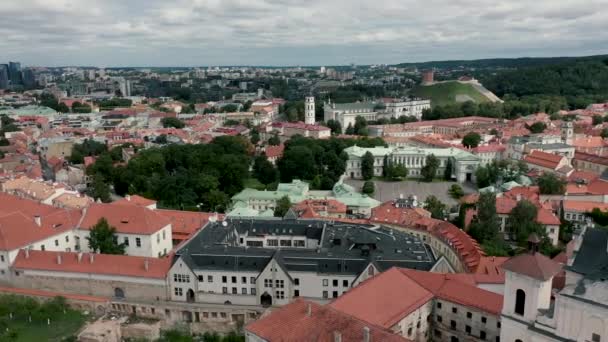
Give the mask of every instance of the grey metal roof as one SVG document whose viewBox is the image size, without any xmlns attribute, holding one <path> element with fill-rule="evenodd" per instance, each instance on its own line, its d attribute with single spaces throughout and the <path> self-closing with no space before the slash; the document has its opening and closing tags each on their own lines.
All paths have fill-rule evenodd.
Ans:
<svg viewBox="0 0 608 342">
<path fill-rule="evenodd" d="M 591 228 L 586 231 L 580 248 L 573 263 L 569 268 L 573 271 L 582 275 L 587 278 L 594 279 L 603 279 L 608 278 L 608 253 L 607 249 L 608 243 L 608 230 L 601 228 Z"/>
<path fill-rule="evenodd" d="M 193 270 L 261 271 L 273 258 L 289 271 L 340 274 L 358 274 L 371 262 L 375 262 L 382 270 L 395 266 L 428 270 L 434 265 L 435 259 L 429 247 L 416 237 L 404 232 L 377 226 L 328 222 L 314 220 L 272 219 L 243 220 L 234 219 L 223 222 L 211 222 L 180 249 L 177 253 Z M 243 235 L 251 236 L 282 235 L 300 236 L 319 241 L 319 248 L 285 247 L 278 248 L 264 247 L 248 247 L 240 245 L 239 237 Z"/>
</svg>

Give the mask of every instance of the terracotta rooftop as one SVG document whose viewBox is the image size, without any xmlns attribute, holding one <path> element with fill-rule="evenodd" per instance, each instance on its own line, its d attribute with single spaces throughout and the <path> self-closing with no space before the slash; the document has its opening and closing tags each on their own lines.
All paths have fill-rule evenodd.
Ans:
<svg viewBox="0 0 608 342">
<path fill-rule="evenodd" d="M 145 198 L 141 196 L 137 195 L 128 195 L 124 197 L 124 198 L 114 202 L 112 204 L 128 205 L 132 205 L 146 207 L 153 205 L 157 203 L 155 200 Z"/>
<path fill-rule="evenodd" d="M 563 205 L 564 211 L 572 211 L 582 213 L 591 212 L 595 207 L 603 211 L 608 210 L 608 204 L 604 203 L 585 201 L 568 200 L 564 200 Z"/>
<path fill-rule="evenodd" d="M 564 157 L 554 154 L 544 152 L 537 150 L 533 151 L 523 159 L 527 163 L 554 170 L 557 169 L 558 165 Z"/>
<path fill-rule="evenodd" d="M 583 161 L 591 163 L 596 164 L 607 166 L 608 166 L 608 157 L 592 154 L 580 152 L 576 151 L 574 156 L 574 160 L 577 161 Z"/>
<path fill-rule="evenodd" d="M 363 320 L 389 328 L 393 326 L 405 317 L 434 298 L 445 300 L 458 304 L 479 309 L 494 315 L 499 315 L 502 308 L 503 296 L 477 287 L 477 281 L 473 275 L 465 274 L 444 274 L 419 271 L 408 269 L 393 268 L 387 271 L 367 280 L 332 302 L 329 306 Z"/>
<path fill-rule="evenodd" d="M 282 156 L 284 152 L 285 146 L 282 144 L 276 146 L 270 145 L 265 148 L 265 155 L 269 158 L 277 158 Z"/>
<path fill-rule="evenodd" d="M 330 304 L 331 308 L 341 311 L 357 318 L 386 328 L 390 328 L 406 316 L 434 298 L 433 293 L 419 284 L 397 268 L 392 268 L 363 282 L 356 287 L 339 297 Z"/>
<path fill-rule="evenodd" d="M 111 226 L 115 227 L 118 233 L 151 235 L 171 223 L 169 219 L 146 207 L 116 204 L 101 204 L 95 203 L 88 208 L 81 223 L 79 228 L 88 230 L 97 223 L 101 218 L 105 218 Z"/>
<path fill-rule="evenodd" d="M 170 210 L 159 209 L 154 212 L 170 220 L 172 227 L 173 240 L 184 240 L 197 231 L 206 225 L 210 218 L 216 214 L 214 213 L 198 212 Z M 221 221 L 222 215 L 218 215 L 218 219 Z"/>
<path fill-rule="evenodd" d="M 149 258 L 133 256 L 66 252 L 44 251 L 31 250 L 26 252 L 26 250 L 20 250 L 14 261 L 13 268 L 23 270 L 36 270 L 53 271 L 57 272 L 99 274 L 120 276 L 164 279 L 171 265 L 171 257 L 157 258 Z"/>
<path fill-rule="evenodd" d="M 298 299 L 293 302 L 278 309 L 266 316 L 247 325 L 245 329 L 266 341 L 321 342 L 335 342 L 338 333 L 341 341 L 363 341 L 365 327 L 369 329 L 370 341 L 404 342 L 408 340 L 382 327 L 363 320 L 335 309 L 328 305 L 322 306 L 314 302 Z"/>
<path fill-rule="evenodd" d="M 546 281 L 561 271 L 562 266 L 556 262 L 543 255 L 540 253 L 527 253 L 512 258 L 503 264 L 503 269 L 528 276 L 538 280 Z"/>
</svg>

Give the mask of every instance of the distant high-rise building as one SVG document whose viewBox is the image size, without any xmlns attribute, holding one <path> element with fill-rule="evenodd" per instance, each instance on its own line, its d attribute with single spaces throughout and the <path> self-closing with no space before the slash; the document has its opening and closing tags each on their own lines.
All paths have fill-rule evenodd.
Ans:
<svg viewBox="0 0 608 342">
<path fill-rule="evenodd" d="M 9 81 L 10 79 L 12 85 L 17 85 L 22 84 L 21 75 L 21 64 L 18 62 L 9 62 Z"/>
<path fill-rule="evenodd" d="M 28 68 L 22 71 L 22 80 L 23 84 L 26 89 L 31 89 L 35 87 L 36 83 L 34 73 L 32 69 Z"/>
<path fill-rule="evenodd" d="M 9 69 L 7 64 L 0 64 L 0 89 L 6 89 L 8 88 L 9 80 Z"/>
<path fill-rule="evenodd" d="M 312 96 L 310 96 L 305 98 L 305 123 L 307 124 L 314 125 L 315 123 L 315 98 Z"/>
</svg>

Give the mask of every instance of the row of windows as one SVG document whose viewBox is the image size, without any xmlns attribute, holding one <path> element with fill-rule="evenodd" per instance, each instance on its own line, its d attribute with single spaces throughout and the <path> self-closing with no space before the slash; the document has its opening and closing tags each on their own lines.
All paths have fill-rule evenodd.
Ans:
<svg viewBox="0 0 608 342">
<path fill-rule="evenodd" d="M 472 312 L 468 312 L 467 311 L 466 316 L 469 320 L 472 320 L 473 318 L 473 314 Z M 486 324 L 487 322 L 487 317 L 483 316 L 481 316 L 480 319 L 481 323 Z M 436 306 L 438 310 L 441 310 L 442 308 L 442 303 L 438 301 Z M 457 314 L 458 312 L 458 308 L 456 307 L 452 307 L 452 313 Z M 501 327 L 500 322 L 497 322 L 497 327 L 499 328 Z M 437 317 L 439 322 L 440 320 L 441 322 L 441 316 L 439 315 Z"/>
<path fill-rule="evenodd" d="M 174 274 L 174 282 L 183 283 L 189 283 L 190 281 L 190 277 L 189 275 L 179 274 Z"/>
<path fill-rule="evenodd" d="M 336 287 L 339 286 L 339 280 L 337 279 L 333 279 L 332 282 L 332 286 Z M 327 279 L 323 279 L 322 282 L 323 286 L 325 287 L 329 286 L 329 280 Z M 349 281 L 345 279 L 346 280 L 342 280 L 342 286 L 345 287 L 349 287 Z"/>
<path fill-rule="evenodd" d="M 166 232 L 164 229 L 162 232 L 162 240 L 166 240 Z M 160 243 L 161 237 L 161 233 L 158 233 L 157 236 L 157 243 Z"/>
<path fill-rule="evenodd" d="M 129 237 L 125 236 L 123 239 L 123 244 L 128 247 L 130 244 L 130 242 Z M 137 247 L 141 247 L 141 238 L 137 237 L 135 239 L 135 246 Z M 114 236 L 114 240 L 117 244 L 118 243 L 118 239 L 117 236 Z"/>
<path fill-rule="evenodd" d="M 305 241 L 303 240 L 286 240 L 268 239 L 270 240 L 266 240 L 267 246 L 272 247 L 280 247 L 278 246 L 285 247 L 305 247 Z M 263 241 L 249 240 L 246 243 L 247 246 L 252 247 L 263 247 Z"/>
<path fill-rule="evenodd" d="M 241 283 L 243 284 L 247 284 L 248 277 L 242 276 L 241 279 Z M 256 278 L 254 277 L 250 277 L 249 279 L 249 283 L 251 284 L 255 284 L 256 280 Z M 238 277 L 236 276 L 232 276 L 231 279 L 231 283 L 237 283 Z M 227 283 L 228 281 L 228 277 L 226 276 L 222 276 L 222 283 Z M 208 276 L 208 282 L 212 282 L 213 280 L 212 276 Z M 203 277 L 199 275 L 199 281 L 203 281 Z"/>
<path fill-rule="evenodd" d="M 451 320 L 450 323 L 450 329 L 455 330 L 457 330 L 457 323 L 455 320 Z M 482 330 L 480 330 L 479 337 L 482 341 L 486 339 L 486 332 Z M 471 326 L 467 325 L 465 325 L 465 331 L 468 335 L 472 334 L 472 330 Z M 437 322 L 442 323 L 442 318 L 439 314 L 436 318 Z M 500 322 L 498 322 L 498 326 L 500 329 Z"/>
<path fill-rule="evenodd" d="M 324 299 L 328 299 L 329 297 L 329 293 L 328 291 L 324 291 L 322 292 L 322 296 Z M 339 292 L 337 291 L 332 291 L 332 298 L 337 298 L 339 296 Z M 341 293 L 343 294 L 346 292 L 344 291 Z"/>
<path fill-rule="evenodd" d="M 242 287 L 244 288 L 241 288 L 241 294 L 243 295 L 248 295 L 247 288 Z M 250 290 L 249 294 L 252 295 L 256 295 L 257 291 L 256 292 L 256 288 L 250 288 Z M 232 287 L 231 292 L 233 294 L 238 294 L 238 288 L 236 287 Z M 222 287 L 222 293 L 224 294 L 228 294 L 228 287 Z"/>
<path fill-rule="evenodd" d="M 274 287 L 278 288 L 284 288 L 284 280 L 275 280 Z M 272 288 L 273 287 L 273 283 L 272 279 L 264 279 L 264 286 L 270 288 Z"/>
</svg>

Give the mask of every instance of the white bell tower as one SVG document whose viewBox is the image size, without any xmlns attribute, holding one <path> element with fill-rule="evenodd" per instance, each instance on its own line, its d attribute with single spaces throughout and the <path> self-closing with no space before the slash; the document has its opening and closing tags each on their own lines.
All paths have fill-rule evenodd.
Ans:
<svg viewBox="0 0 608 342">
<path fill-rule="evenodd" d="M 305 123 L 307 124 L 314 125 L 315 123 L 315 99 L 313 96 L 309 96 L 305 98 Z"/>
</svg>

